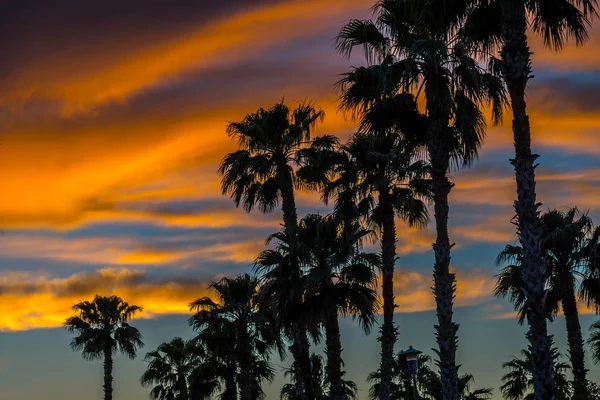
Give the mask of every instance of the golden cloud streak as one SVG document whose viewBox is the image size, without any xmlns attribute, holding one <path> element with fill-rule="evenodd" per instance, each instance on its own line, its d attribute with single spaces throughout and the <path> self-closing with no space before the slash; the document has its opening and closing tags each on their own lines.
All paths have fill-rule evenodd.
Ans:
<svg viewBox="0 0 600 400">
<path fill-rule="evenodd" d="M 349 3 L 342 0 L 331 0 L 326 4 L 317 0 L 301 2 L 290 1 L 268 6 L 255 7 L 196 29 L 191 29 L 179 37 L 166 38 L 147 47 L 129 49 L 129 54 L 103 54 L 103 62 L 88 63 L 86 59 L 74 60 L 70 63 L 57 64 L 49 59 L 49 63 L 39 62 L 39 66 L 44 65 L 45 70 L 24 70 L 21 76 L 20 85 L 13 89 L 12 96 L 5 96 L 11 101 L 23 101 L 34 94 L 42 97 L 59 99 L 64 103 L 66 115 L 87 110 L 94 106 L 109 101 L 123 101 L 133 94 L 145 88 L 176 77 L 186 71 L 216 68 L 257 54 L 269 48 L 297 38 L 308 37 L 327 30 L 332 21 L 342 21 L 367 9 L 370 5 L 367 0 Z M 76 72 L 69 69 L 78 64 Z"/>
<path fill-rule="evenodd" d="M 395 304 L 397 305 L 396 312 L 404 313 L 430 311 L 436 309 L 435 300 L 432 293 L 433 279 L 432 274 L 414 271 L 404 271 L 400 269 L 395 271 L 394 276 L 394 284 Z M 457 277 L 456 285 L 457 285 L 455 305 L 457 307 L 479 305 L 491 299 L 495 282 L 492 274 L 481 271 L 469 271 L 468 273 L 460 271 L 456 271 Z"/>
<path fill-rule="evenodd" d="M 69 315 L 71 306 L 77 302 L 92 298 L 95 294 L 110 295 L 115 294 L 132 304 L 144 306 L 144 312 L 140 318 L 153 318 L 161 315 L 177 313 L 189 313 L 188 303 L 198 297 L 214 295 L 206 288 L 210 282 L 190 278 L 171 280 L 153 280 L 143 270 L 113 269 L 103 269 L 90 273 L 78 273 L 65 278 L 55 278 L 24 273 L 7 274 L 0 284 L 0 306 L 4 311 L 0 317 L 0 331 L 16 331 L 60 326 Z M 430 274 L 413 271 L 396 271 L 394 290 L 398 307 L 397 312 L 406 313 L 433 310 L 435 305 L 431 291 L 432 279 Z M 470 272 L 466 274 L 458 273 L 456 306 L 460 307 L 480 304 L 488 300 L 493 286 L 493 278 L 481 272 Z"/>
<path fill-rule="evenodd" d="M 0 306 L 4 311 L 0 317 L 0 331 L 15 331 L 42 328 L 49 328 L 61 326 L 65 319 L 71 315 L 71 306 L 79 301 L 91 299 L 97 293 L 104 295 L 118 295 L 131 304 L 141 305 L 145 309 L 140 318 L 153 318 L 164 314 L 189 313 L 188 303 L 196 298 L 204 296 L 212 296 L 212 292 L 206 290 L 209 283 L 193 279 L 165 282 L 151 280 L 142 270 L 104 269 L 90 274 L 76 274 L 66 278 L 55 278 L 27 276 L 20 279 L 5 279 L 0 284 Z"/>
<path fill-rule="evenodd" d="M 176 241 L 192 241 L 194 236 L 180 237 L 175 237 L 166 244 L 152 245 L 140 240 L 124 236 L 116 237 L 73 238 L 67 239 L 56 237 L 21 235 L 6 235 L 0 243 L 0 257 L 15 259 L 38 259 L 77 263 L 87 265 L 155 265 L 180 263 L 186 260 L 197 260 L 198 263 L 227 262 L 250 264 L 265 247 L 263 239 L 252 239 L 238 240 L 233 236 L 221 238 L 215 237 L 214 242 L 198 246 L 194 245 L 178 245 Z M 33 247 L 36 251 L 32 252 Z"/>
</svg>

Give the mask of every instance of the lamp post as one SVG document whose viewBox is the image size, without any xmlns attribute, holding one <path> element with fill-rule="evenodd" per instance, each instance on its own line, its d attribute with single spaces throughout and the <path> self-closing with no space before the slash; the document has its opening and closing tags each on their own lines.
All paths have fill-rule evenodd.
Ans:
<svg viewBox="0 0 600 400">
<path fill-rule="evenodd" d="M 418 364 L 419 356 L 422 352 L 413 348 L 412 346 L 409 346 L 409 349 L 400 354 L 407 360 L 408 369 L 410 380 L 410 384 L 414 399 L 418 400 L 417 385 L 417 377 L 419 365 Z"/>
</svg>

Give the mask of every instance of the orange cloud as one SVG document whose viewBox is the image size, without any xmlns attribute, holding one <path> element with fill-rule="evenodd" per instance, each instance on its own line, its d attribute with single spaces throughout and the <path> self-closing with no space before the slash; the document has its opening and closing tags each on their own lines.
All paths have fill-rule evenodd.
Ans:
<svg viewBox="0 0 600 400">
<path fill-rule="evenodd" d="M 414 271 L 404 271 L 400 269 L 395 271 L 394 276 L 394 284 L 395 304 L 397 305 L 396 312 L 402 313 L 417 312 L 435 310 L 435 300 L 432 293 L 433 279 L 432 274 Z M 492 274 L 481 271 L 470 271 L 467 273 L 461 270 L 457 271 L 456 283 L 457 287 L 455 304 L 457 307 L 470 306 L 481 304 L 489 300 L 492 295 L 495 282 Z"/>
<path fill-rule="evenodd" d="M 195 260 L 199 263 L 206 264 L 212 262 L 229 262 L 250 264 L 265 247 L 263 238 L 238 240 L 235 235 L 221 236 L 213 236 L 208 244 L 204 241 L 200 244 L 194 243 L 195 236 L 173 237 L 162 243 L 154 244 L 126 236 L 82 238 L 65 238 L 55 237 L 11 234 L 4 237 L 0 244 L 0 257 L 8 259 L 23 259 L 50 260 L 90 265 L 151 265 L 174 264 L 184 266 L 186 260 Z M 37 249 L 33 253 L 30 249 Z"/>
<path fill-rule="evenodd" d="M 553 51 L 545 47 L 542 40 L 539 35 L 532 33 L 529 35 L 531 48 L 533 52 L 533 63 L 534 73 L 544 68 L 548 68 L 557 69 L 565 71 L 592 70 L 596 69 L 600 63 L 600 54 L 593 50 L 600 39 L 600 28 L 596 22 L 588 29 L 589 39 L 583 46 L 576 46 L 574 41 L 569 42 L 560 52 Z"/>
<path fill-rule="evenodd" d="M 44 276 L 29 276 L 18 279 L 4 279 L 0 284 L 0 306 L 4 311 L 0 317 L 0 331 L 13 331 L 60 326 L 71 313 L 71 306 L 79 301 L 91 299 L 97 293 L 104 295 L 118 295 L 131 304 L 141 305 L 145 308 L 140 318 L 152 318 L 166 314 L 189 312 L 188 303 L 199 297 L 213 295 L 207 288 L 210 282 L 189 278 L 169 281 L 153 280 L 141 270 L 105 269 L 93 273 L 72 275 L 66 278 L 51 278 Z"/>
<path fill-rule="evenodd" d="M 102 63 L 93 57 L 92 62 L 85 58 L 66 63 L 49 60 L 37 62 L 38 66 L 45 66 L 43 71 L 30 66 L 22 71 L 17 82 L 13 83 L 12 96 L 7 96 L 10 102 L 33 95 L 62 100 L 67 113 L 87 110 L 91 107 L 109 101 L 123 101 L 136 92 L 173 78 L 187 71 L 216 68 L 256 54 L 266 49 L 294 39 L 311 36 L 327 30 L 332 21 L 344 21 L 359 13 L 363 13 L 370 5 L 369 1 L 355 1 L 350 4 L 342 0 L 333 0 L 325 4 L 316 0 L 306 2 L 287 1 L 277 4 L 251 8 L 228 17 L 219 19 L 200 27 L 190 29 L 176 37 L 164 38 L 149 45 L 130 48 L 127 53 L 119 52 L 113 55 L 108 52 L 102 54 Z"/>
<path fill-rule="evenodd" d="M 188 278 L 154 279 L 141 269 L 103 269 L 90 273 L 78 273 L 65 278 L 53 278 L 45 275 L 24 273 L 8 274 L 0 284 L 0 306 L 4 311 L 0 317 L 0 331 L 13 331 L 55 327 L 60 326 L 71 313 L 70 307 L 77 302 L 92 298 L 95 294 L 110 295 L 115 294 L 132 304 L 142 305 L 145 309 L 140 318 L 153 318 L 161 315 L 189 312 L 188 303 L 196 298 L 204 296 L 214 296 L 208 288 L 210 281 Z M 396 297 L 397 311 L 401 313 L 434 310 L 435 304 L 431 292 L 432 278 L 430 274 L 413 271 L 396 270 L 394 290 Z M 456 307 L 468 306 L 480 304 L 488 300 L 494 283 L 492 277 L 480 272 L 471 272 L 465 274 L 458 272 Z"/>
</svg>

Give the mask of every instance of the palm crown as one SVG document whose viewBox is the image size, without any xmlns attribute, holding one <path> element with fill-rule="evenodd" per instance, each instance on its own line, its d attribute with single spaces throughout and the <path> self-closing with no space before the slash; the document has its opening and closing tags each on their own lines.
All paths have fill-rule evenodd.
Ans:
<svg viewBox="0 0 600 400">
<path fill-rule="evenodd" d="M 107 297 L 96 295 L 92 302 L 86 301 L 75 304 L 72 309 L 77 315 L 66 319 L 65 326 L 67 331 L 76 335 L 71 341 L 70 345 L 73 350 L 80 351 L 85 359 L 93 360 L 102 358 L 107 349 L 112 353 L 119 351 L 134 360 L 138 349 L 143 346 L 142 337 L 139 331 L 128 323 L 133 316 L 142 311 L 141 307 L 130 305 L 117 296 Z"/>
<path fill-rule="evenodd" d="M 76 315 L 66 319 L 64 326 L 67 331 L 75 335 L 69 344 L 74 351 L 81 351 L 84 358 L 88 360 L 104 359 L 104 400 L 112 400 L 113 388 L 112 390 L 113 356 L 118 350 L 133 360 L 136 356 L 137 350 L 144 345 L 141 333 L 134 327 L 129 324 L 129 320 L 142 310 L 140 306 L 130 305 L 115 295 L 108 297 L 96 295 L 92 302 L 86 301 L 75 304 L 72 308 Z"/>
<path fill-rule="evenodd" d="M 501 119 L 503 107 L 506 103 L 504 87 L 498 75 L 497 63 L 491 63 L 488 72 L 470 55 L 468 46 L 451 30 L 439 34 L 435 18 L 425 20 L 423 15 L 429 11 L 426 2 L 411 0 L 382 0 L 377 3 L 375 10 L 377 17 L 375 21 L 353 20 L 342 29 L 338 38 L 338 49 L 349 56 L 355 47 L 362 46 L 371 65 L 354 69 L 340 81 L 342 92 L 342 109 L 365 111 L 363 125 L 370 126 L 387 108 L 388 120 L 397 114 L 396 119 L 409 117 L 406 112 L 399 114 L 398 99 L 411 93 L 418 98 L 424 94 L 426 113 L 430 118 L 429 125 L 435 123 L 434 119 L 444 119 L 442 135 L 444 146 L 449 155 L 457 162 L 468 164 L 475 159 L 485 133 L 486 122 L 480 106 L 490 105 L 494 123 Z M 423 131 L 419 137 L 424 140 L 425 136 Z"/>
<path fill-rule="evenodd" d="M 150 397 L 155 400 L 190 400 L 189 381 L 190 377 L 196 367 L 197 368 L 205 356 L 203 349 L 196 345 L 195 341 L 186 341 L 179 337 L 175 337 L 170 342 L 160 344 L 156 350 L 147 353 L 145 359 L 148 363 L 148 367 L 140 379 L 143 386 L 152 386 Z"/>
<path fill-rule="evenodd" d="M 547 268 L 546 283 L 548 293 L 546 297 L 546 304 L 548 311 L 554 314 L 558 313 L 558 306 L 565 293 L 575 288 L 579 289 L 581 298 L 593 304 L 595 291 L 593 286 L 595 281 L 591 258 L 594 240 L 592 221 L 587 215 L 580 215 L 577 209 L 573 208 L 565 212 L 552 210 L 542 215 L 543 236 L 542 247 Z M 519 322 L 523 323 L 527 316 L 526 300 L 520 271 L 522 256 L 522 247 L 508 244 L 497 257 L 496 264 L 508 263 L 497 276 L 498 280 L 495 290 L 497 296 L 508 298 L 519 313 Z"/>
<path fill-rule="evenodd" d="M 527 350 L 521 350 L 521 357 L 512 357 L 510 361 L 503 363 L 502 368 L 508 372 L 501 378 L 503 383 L 500 388 L 504 397 L 509 400 L 528 400 L 533 399 L 533 390 L 534 384 L 531 371 L 532 361 L 532 354 Z M 570 398 L 569 380 L 566 374 L 570 369 L 568 364 L 559 361 L 560 355 L 554 347 L 551 356 L 554 362 L 554 379 L 556 390 L 556 400 L 565 400 Z"/>
<path fill-rule="evenodd" d="M 279 103 L 268 109 L 260 109 L 254 113 L 247 115 L 242 121 L 230 123 L 227 130 L 228 134 L 237 140 L 241 149 L 226 156 L 222 161 L 219 172 L 222 176 L 222 192 L 232 197 L 238 207 L 241 203 L 248 212 L 257 204 L 261 211 L 266 212 L 273 210 L 281 200 L 282 193 L 289 189 L 286 185 L 292 185 L 294 181 L 294 172 L 292 166 L 297 160 L 297 152 L 308 144 L 313 129 L 318 121 L 323 120 L 324 112 L 317 109 L 310 103 L 302 103 L 294 110 L 290 110 L 284 103 Z"/>
<path fill-rule="evenodd" d="M 282 344 L 268 314 L 258 311 L 258 279 L 247 274 L 243 274 L 235 278 L 225 278 L 211 285 L 219 299 L 218 303 L 208 297 L 201 298 L 191 303 L 190 308 L 196 312 L 189 320 L 194 329 L 201 332 L 200 339 L 207 343 L 215 343 L 215 337 L 220 337 L 225 340 L 218 342 L 222 345 L 213 346 L 217 351 L 213 354 L 224 366 L 225 374 L 235 374 L 236 383 L 242 399 L 253 399 L 262 396 L 261 381 L 265 380 L 269 381 L 273 379 L 274 373 L 268 361 L 270 350 L 277 349 L 283 354 Z"/>
</svg>

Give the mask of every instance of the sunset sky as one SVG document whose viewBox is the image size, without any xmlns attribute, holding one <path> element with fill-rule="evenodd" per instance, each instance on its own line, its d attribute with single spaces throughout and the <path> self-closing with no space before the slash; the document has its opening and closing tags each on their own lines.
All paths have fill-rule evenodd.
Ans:
<svg viewBox="0 0 600 400">
<path fill-rule="evenodd" d="M 235 121 L 262 106 L 267 107 L 284 98 L 291 106 L 308 97 L 325 110 L 326 118 L 316 134 L 335 134 L 344 139 L 354 130 L 354 123 L 336 111 L 338 94 L 333 85 L 350 66 L 362 64 L 360 56 L 347 60 L 335 52 L 333 41 L 341 26 L 351 18 L 367 18 L 374 0 L 127 0 L 84 1 L 0 0 L 0 341 L 0 400 L 101 399 L 101 362 L 87 362 L 68 348 L 69 336 L 61 327 L 73 303 L 101 294 L 115 294 L 146 309 L 136 323 L 147 343 L 136 361 L 118 358 L 115 367 L 115 399 L 146 400 L 148 392 L 137 383 L 146 365 L 140 361 L 145 353 L 176 335 L 187 337 L 193 335 L 186 322 L 189 302 L 206 294 L 210 281 L 245 271 L 264 246 L 264 238 L 279 228 L 280 213 L 247 215 L 221 194 L 216 169 L 221 158 L 236 147 L 224 132 L 228 121 Z M 503 126 L 490 128 L 481 159 L 471 170 L 452 173 L 457 185 L 451 195 L 451 240 L 457 244 L 451 261 L 458 278 L 456 320 L 460 323 L 458 356 L 463 372 L 474 373 L 477 387 L 494 387 L 497 400 L 501 363 L 525 346 L 524 328 L 517 325 L 510 304 L 493 298 L 495 257 L 504 245 L 516 239 L 510 222 L 515 191 L 511 166 L 512 138 L 509 117 Z M 584 48 L 569 47 L 559 55 L 543 49 L 537 39 L 533 41 L 535 75 L 528 97 L 535 152 L 541 153 L 537 193 L 544 209 L 577 206 L 600 222 L 600 24 L 595 25 Z M 395 287 L 400 335 L 397 349 L 411 345 L 432 354 L 434 342 L 434 302 L 430 291 L 433 235 L 431 228 L 419 231 L 398 224 L 399 250 Z M 377 367 L 378 349 L 375 333 L 367 338 L 350 320 L 341 321 L 347 377 L 359 383 L 361 400 L 367 397 L 366 375 Z M 313 193 L 298 193 L 299 214 L 327 210 Z M 558 318 L 551 328 L 561 349 L 565 351 L 564 319 Z M 267 390 L 268 399 L 278 398 L 281 376 Z M 584 334 L 596 317 L 582 309 Z M 587 360 L 592 378 L 599 379 L 600 369 Z M 290 361 L 276 361 L 278 371 Z"/>
</svg>

